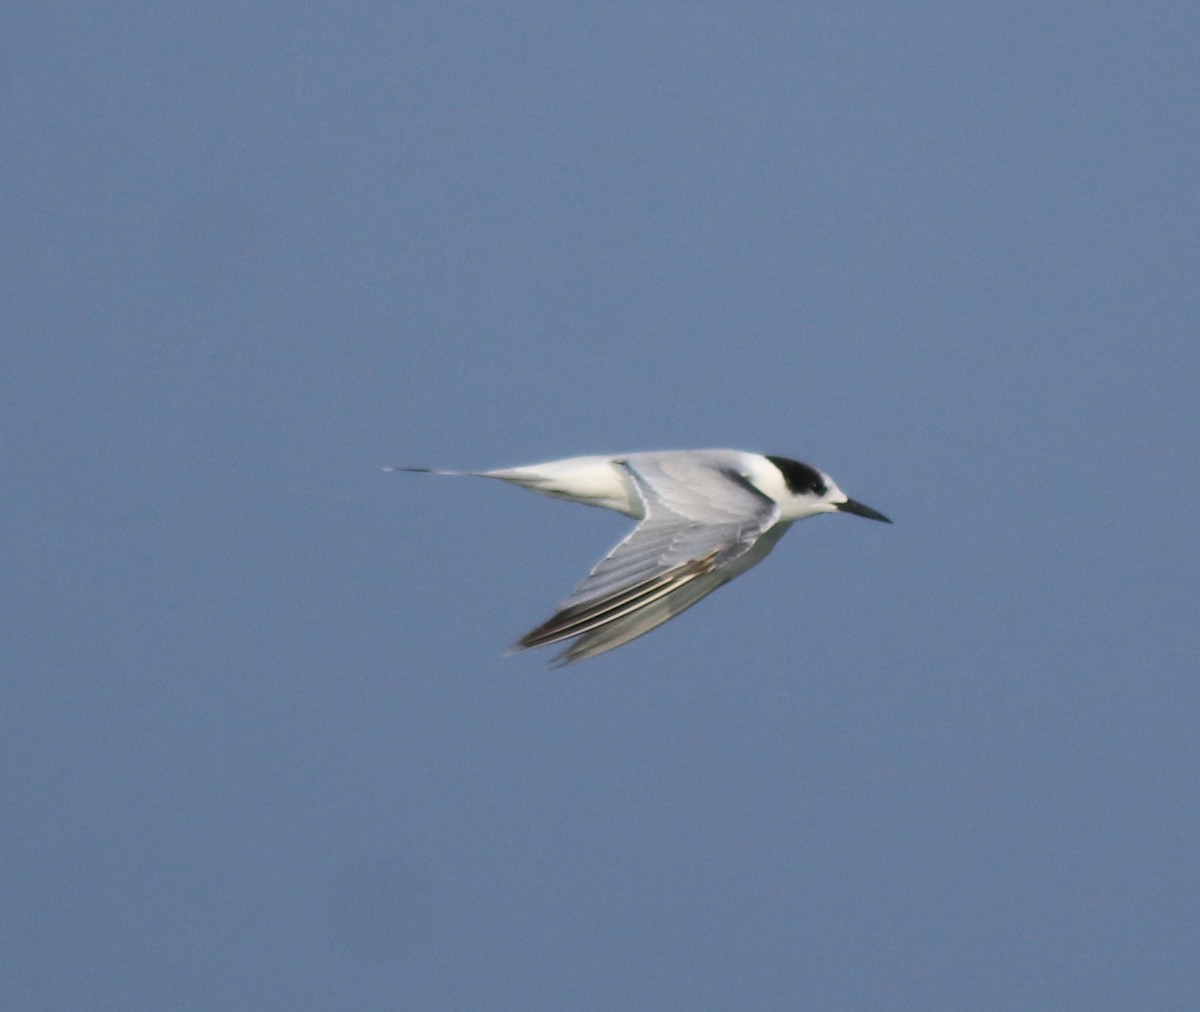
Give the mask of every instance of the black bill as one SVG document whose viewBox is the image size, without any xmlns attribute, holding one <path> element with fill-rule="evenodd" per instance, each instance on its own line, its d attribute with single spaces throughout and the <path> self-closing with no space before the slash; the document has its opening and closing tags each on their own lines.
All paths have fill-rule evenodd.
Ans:
<svg viewBox="0 0 1200 1012">
<path fill-rule="evenodd" d="M 881 513 L 861 503 L 848 498 L 845 502 L 836 504 L 836 509 L 839 511 L 853 514 L 877 521 L 888 523 L 893 523 L 890 519 Z"/>
</svg>

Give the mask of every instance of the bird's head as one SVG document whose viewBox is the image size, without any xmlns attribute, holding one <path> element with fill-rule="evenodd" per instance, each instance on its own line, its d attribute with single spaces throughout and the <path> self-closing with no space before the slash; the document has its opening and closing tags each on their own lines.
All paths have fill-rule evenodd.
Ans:
<svg viewBox="0 0 1200 1012">
<path fill-rule="evenodd" d="M 769 464 L 770 470 L 764 465 L 763 473 L 754 475 L 752 479 L 759 488 L 779 503 L 783 520 L 794 521 L 819 513 L 840 512 L 852 514 L 887 523 L 893 522 L 881 513 L 848 497 L 829 476 L 815 468 L 790 458 L 769 455 L 764 458 Z"/>
</svg>

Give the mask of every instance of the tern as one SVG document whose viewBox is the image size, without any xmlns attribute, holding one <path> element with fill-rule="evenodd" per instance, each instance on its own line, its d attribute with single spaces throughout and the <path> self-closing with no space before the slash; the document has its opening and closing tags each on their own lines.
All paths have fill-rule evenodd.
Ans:
<svg viewBox="0 0 1200 1012">
<path fill-rule="evenodd" d="M 614 510 L 640 521 L 592 570 L 550 618 L 514 643 L 511 652 L 572 640 L 572 644 L 551 663 L 557 667 L 607 652 L 655 629 L 764 559 L 794 522 L 816 514 L 841 512 L 891 524 L 885 515 L 848 497 L 825 472 L 790 458 L 726 449 L 640 452 L 611 456 L 583 456 L 520 467 L 482 471 L 453 471 L 416 467 L 392 467 L 387 470 L 493 478 L 556 498 Z"/>
</svg>

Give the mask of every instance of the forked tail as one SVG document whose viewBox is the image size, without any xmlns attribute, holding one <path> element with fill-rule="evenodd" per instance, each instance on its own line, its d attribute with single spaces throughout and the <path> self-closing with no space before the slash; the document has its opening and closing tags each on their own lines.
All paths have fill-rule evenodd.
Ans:
<svg viewBox="0 0 1200 1012">
<path fill-rule="evenodd" d="M 475 472 L 469 472 L 430 468 L 424 467 L 415 467 L 396 465 L 392 465 L 382 468 L 386 472 L 392 472 L 397 473 L 401 472 L 434 474 L 452 476 L 473 476 Z"/>
</svg>

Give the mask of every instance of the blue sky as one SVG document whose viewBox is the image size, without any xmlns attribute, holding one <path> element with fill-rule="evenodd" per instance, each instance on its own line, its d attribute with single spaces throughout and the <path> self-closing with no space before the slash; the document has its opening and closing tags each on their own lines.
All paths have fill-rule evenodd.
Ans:
<svg viewBox="0 0 1200 1012">
<path fill-rule="evenodd" d="M 5 675 L 0 687 L 5 1008 L 1068 1009 L 1187 1007 L 1200 991 L 1196 504 L 1200 411 L 1197 11 L 1193 3 L 759 4 L 48 5 L 11 2 L 0 17 L 0 206 L 3 210 Z M 764 565 L 648 638 L 561 672 L 546 670 L 547 651 L 503 657 L 627 527 L 624 519 L 496 486 L 383 473 L 387 463 L 493 468 L 585 453 L 722 445 L 796 457 L 822 468 L 896 525 L 823 517 L 798 526 Z"/>
</svg>

